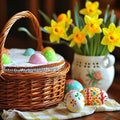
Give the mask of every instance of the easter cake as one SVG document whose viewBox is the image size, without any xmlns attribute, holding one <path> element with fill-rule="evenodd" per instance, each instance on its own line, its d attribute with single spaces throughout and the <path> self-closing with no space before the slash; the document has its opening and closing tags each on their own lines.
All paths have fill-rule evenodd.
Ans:
<svg viewBox="0 0 120 120">
<path fill-rule="evenodd" d="M 53 48 L 49 47 L 45 47 L 42 51 L 35 51 L 35 50 L 31 48 L 25 49 L 20 49 L 16 48 L 8 49 L 8 54 L 3 54 L 2 57 L 3 68 L 5 72 L 36 72 L 51 71 L 56 70 L 63 66 L 65 64 L 65 60 L 64 59 L 61 55 L 56 53 Z M 55 63 L 55 67 L 54 65 Z"/>
</svg>

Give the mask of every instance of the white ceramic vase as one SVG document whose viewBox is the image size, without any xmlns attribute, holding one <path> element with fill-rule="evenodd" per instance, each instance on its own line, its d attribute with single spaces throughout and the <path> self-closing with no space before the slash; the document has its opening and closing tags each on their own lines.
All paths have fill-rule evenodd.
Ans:
<svg viewBox="0 0 120 120">
<path fill-rule="evenodd" d="M 92 86 L 100 88 L 106 91 L 108 90 L 112 83 L 114 78 L 115 72 L 114 68 L 115 58 L 114 56 L 110 54 L 106 56 L 85 56 L 79 55 L 75 53 L 74 55 L 74 59 L 73 60 L 71 72 L 72 76 L 72 78 L 78 80 L 86 87 L 90 87 Z"/>
</svg>

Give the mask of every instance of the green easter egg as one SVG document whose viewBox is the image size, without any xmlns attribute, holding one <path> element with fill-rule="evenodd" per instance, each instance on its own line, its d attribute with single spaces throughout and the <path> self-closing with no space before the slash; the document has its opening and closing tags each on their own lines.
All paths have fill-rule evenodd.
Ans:
<svg viewBox="0 0 120 120">
<path fill-rule="evenodd" d="M 57 57 L 55 52 L 51 50 L 47 50 L 49 51 L 44 52 L 44 54 L 43 54 L 47 60 L 49 62 L 53 62 L 57 61 Z"/>
<path fill-rule="evenodd" d="M 53 48 L 48 46 L 49 47 L 45 47 L 42 51 L 42 53 L 47 60 L 49 62 L 53 62 L 57 61 L 57 57 L 56 53 Z"/>
<path fill-rule="evenodd" d="M 2 57 L 2 64 L 10 64 L 12 62 L 8 55 L 7 54 L 3 54 Z"/>
</svg>

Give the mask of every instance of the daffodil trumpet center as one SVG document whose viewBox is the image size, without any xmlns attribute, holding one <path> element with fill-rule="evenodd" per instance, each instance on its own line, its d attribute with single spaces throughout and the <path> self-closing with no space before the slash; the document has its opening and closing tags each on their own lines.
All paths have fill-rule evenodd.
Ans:
<svg viewBox="0 0 120 120">
<path fill-rule="evenodd" d="M 113 44 L 114 44 L 118 43 L 119 37 L 117 33 L 110 33 L 108 36 L 109 42 Z"/>
<path fill-rule="evenodd" d="M 58 35 L 59 35 L 64 31 L 62 27 L 58 26 L 54 26 L 53 29 L 53 34 Z"/>
<path fill-rule="evenodd" d="M 89 26 L 90 31 L 94 33 L 98 31 L 99 27 L 99 26 L 93 23 L 92 22 Z"/>
<path fill-rule="evenodd" d="M 74 42 L 78 44 L 82 43 L 85 38 L 85 35 L 83 33 L 79 32 L 80 33 L 75 33 L 73 37 Z"/>
</svg>

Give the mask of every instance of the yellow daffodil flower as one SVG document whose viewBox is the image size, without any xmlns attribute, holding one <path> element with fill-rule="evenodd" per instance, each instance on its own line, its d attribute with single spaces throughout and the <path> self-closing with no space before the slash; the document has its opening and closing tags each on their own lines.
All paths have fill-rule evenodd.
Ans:
<svg viewBox="0 0 120 120">
<path fill-rule="evenodd" d="M 116 27 L 114 23 L 111 23 L 108 28 L 103 28 L 103 34 L 105 35 L 102 40 L 101 43 L 101 44 L 106 45 L 108 45 L 108 49 L 111 53 L 115 48 L 115 46 L 120 47 L 120 26 Z"/>
<path fill-rule="evenodd" d="M 91 17 L 86 15 L 84 19 L 86 24 L 84 28 L 84 32 L 87 34 L 89 34 L 87 35 L 91 38 L 96 34 L 94 33 L 98 33 L 102 32 L 102 31 L 100 27 L 101 23 L 102 25 L 103 19 L 102 18 L 98 19 L 98 16 Z"/>
<path fill-rule="evenodd" d="M 87 1 L 85 5 L 87 7 L 85 8 L 84 8 L 81 10 L 80 11 L 81 14 L 91 16 L 97 16 L 95 15 L 99 16 L 102 12 L 99 8 L 98 10 L 99 4 L 99 2 L 95 1 L 96 2 Z"/>
<path fill-rule="evenodd" d="M 85 37 L 85 34 L 81 31 L 80 30 L 78 27 L 74 27 L 73 32 L 74 33 L 70 35 L 68 39 L 71 40 L 70 47 L 73 47 L 76 43 L 80 48 L 81 44 L 83 44 L 87 43 L 87 41 Z"/>
<path fill-rule="evenodd" d="M 65 22 L 61 21 L 63 22 L 57 22 L 59 23 L 55 22 L 57 21 L 51 20 L 51 27 L 47 26 L 44 27 L 44 28 L 50 35 L 50 40 L 52 43 L 55 42 L 59 43 L 60 42 L 60 38 L 66 39 L 67 37 L 67 35 L 65 29 Z"/>
<path fill-rule="evenodd" d="M 63 13 L 62 12 L 59 16 L 58 14 L 57 21 L 59 22 L 64 21 L 66 25 L 66 28 L 67 30 L 72 23 L 73 21 L 71 18 L 71 11 L 69 10 L 68 9 L 67 14 Z"/>
</svg>

